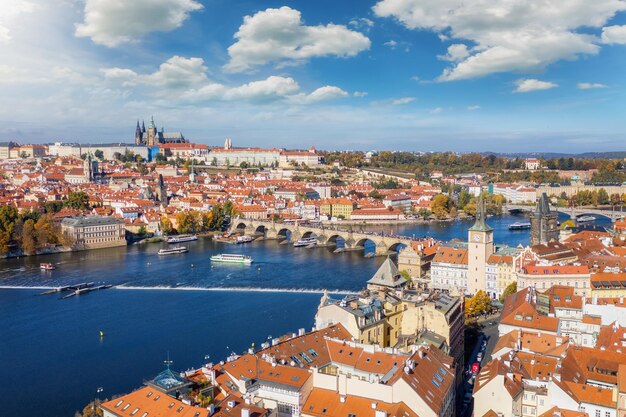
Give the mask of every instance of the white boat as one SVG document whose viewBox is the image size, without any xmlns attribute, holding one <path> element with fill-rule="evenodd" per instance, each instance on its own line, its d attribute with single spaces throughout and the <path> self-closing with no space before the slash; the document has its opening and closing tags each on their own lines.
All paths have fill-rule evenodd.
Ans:
<svg viewBox="0 0 626 417">
<path fill-rule="evenodd" d="M 235 243 L 240 244 L 252 242 L 252 237 L 247 235 L 242 235 L 244 236 L 238 236 Z"/>
<path fill-rule="evenodd" d="M 55 265 L 51 263 L 41 263 L 40 265 L 40 269 L 45 270 L 52 270 L 56 269 Z"/>
<path fill-rule="evenodd" d="M 582 216 L 577 218 L 577 222 L 582 223 L 595 221 L 596 219 L 596 217 L 595 216 L 587 215 L 586 216 Z"/>
<path fill-rule="evenodd" d="M 166 249 L 160 249 L 158 253 L 160 255 L 164 255 L 175 254 L 184 253 L 188 252 L 188 248 L 184 246 L 177 246 L 172 248 Z"/>
<path fill-rule="evenodd" d="M 230 263 L 249 265 L 253 262 L 252 258 L 250 256 L 238 254 L 219 254 L 213 256 L 210 258 L 211 262 Z"/>
<path fill-rule="evenodd" d="M 179 236 L 174 236 L 167 239 L 167 243 L 173 244 L 174 243 L 179 243 L 191 241 L 194 241 L 198 239 L 196 235 L 181 235 Z"/>
<path fill-rule="evenodd" d="M 318 240 L 317 241 L 317 237 L 311 237 L 307 238 L 304 238 L 300 239 L 294 243 L 294 247 L 312 246 L 317 244 Z"/>
<path fill-rule="evenodd" d="M 531 228 L 531 226 L 530 222 L 516 222 L 509 225 L 509 230 L 526 230 Z"/>
</svg>

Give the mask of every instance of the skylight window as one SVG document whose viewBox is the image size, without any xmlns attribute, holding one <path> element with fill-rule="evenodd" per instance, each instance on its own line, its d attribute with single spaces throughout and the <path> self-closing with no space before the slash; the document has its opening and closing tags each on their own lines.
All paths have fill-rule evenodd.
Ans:
<svg viewBox="0 0 626 417">
<path fill-rule="evenodd" d="M 319 356 L 317 352 L 313 349 L 312 348 L 307 351 L 309 352 L 311 356 L 315 358 Z"/>
</svg>

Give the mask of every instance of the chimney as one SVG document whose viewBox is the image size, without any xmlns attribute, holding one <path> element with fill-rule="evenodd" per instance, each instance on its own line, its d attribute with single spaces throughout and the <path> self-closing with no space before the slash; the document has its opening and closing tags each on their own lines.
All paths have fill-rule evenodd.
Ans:
<svg viewBox="0 0 626 417">
<path fill-rule="evenodd" d="M 305 334 L 305 330 L 304 328 L 300 328 L 298 331 L 298 336 L 304 336 Z"/>
<path fill-rule="evenodd" d="M 387 413 L 384 411 L 376 410 L 375 415 L 375 417 L 387 417 Z"/>
<path fill-rule="evenodd" d="M 345 403 L 346 399 L 347 398 L 343 395 L 341 395 L 340 398 L 340 403 Z"/>
<path fill-rule="evenodd" d="M 377 403 L 376 402 L 372 402 L 371 404 L 371 408 L 374 409 L 378 408 L 377 407 Z"/>
<path fill-rule="evenodd" d="M 247 408 L 243 408 L 241 411 L 241 417 L 250 417 L 250 410 Z"/>
</svg>

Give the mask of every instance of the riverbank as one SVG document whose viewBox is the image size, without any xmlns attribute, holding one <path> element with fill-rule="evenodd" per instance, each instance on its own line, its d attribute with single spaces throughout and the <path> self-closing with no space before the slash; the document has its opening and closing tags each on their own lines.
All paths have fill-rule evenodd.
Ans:
<svg viewBox="0 0 626 417">
<path fill-rule="evenodd" d="M 22 250 L 10 252 L 6 254 L 0 255 L 0 259 L 6 259 L 36 256 L 51 255 L 63 253 L 79 251 L 77 249 L 61 246 L 63 247 L 48 248 L 37 251 L 33 254 L 25 254 Z"/>
</svg>

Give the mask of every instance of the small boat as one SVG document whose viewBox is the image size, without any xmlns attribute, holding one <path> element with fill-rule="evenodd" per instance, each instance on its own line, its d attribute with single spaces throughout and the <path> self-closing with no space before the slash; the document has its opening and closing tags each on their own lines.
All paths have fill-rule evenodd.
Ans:
<svg viewBox="0 0 626 417">
<path fill-rule="evenodd" d="M 54 264 L 50 263 L 41 263 L 40 265 L 40 269 L 45 270 L 55 270 L 56 268 Z"/>
<path fill-rule="evenodd" d="M 250 256 L 238 254 L 219 254 L 213 256 L 210 258 L 211 262 L 230 263 L 249 265 L 253 262 L 252 258 Z"/>
<path fill-rule="evenodd" d="M 242 235 L 244 236 L 238 236 L 236 240 L 237 245 L 238 244 L 242 244 L 252 242 L 252 237 L 247 235 Z"/>
<path fill-rule="evenodd" d="M 312 246 L 317 244 L 318 242 L 317 237 L 311 237 L 307 238 L 304 238 L 300 239 L 294 243 L 294 247 L 299 247 Z"/>
<path fill-rule="evenodd" d="M 173 244 L 174 243 L 179 243 L 198 240 L 197 239 L 199 238 L 195 235 L 182 235 L 178 236 L 174 236 L 167 239 L 167 243 Z"/>
<path fill-rule="evenodd" d="M 177 246 L 172 248 L 166 249 L 160 249 L 158 253 L 160 255 L 164 255 L 175 254 L 184 253 L 188 252 L 188 248 L 184 246 Z"/>
<path fill-rule="evenodd" d="M 595 221 L 597 218 L 594 216 L 589 215 L 586 215 L 579 217 L 575 220 L 580 223 L 591 222 Z"/>
<path fill-rule="evenodd" d="M 531 228 L 531 226 L 530 222 L 517 222 L 509 225 L 508 229 L 511 230 L 526 230 Z"/>
</svg>

